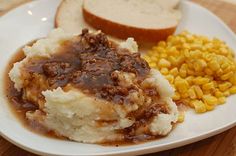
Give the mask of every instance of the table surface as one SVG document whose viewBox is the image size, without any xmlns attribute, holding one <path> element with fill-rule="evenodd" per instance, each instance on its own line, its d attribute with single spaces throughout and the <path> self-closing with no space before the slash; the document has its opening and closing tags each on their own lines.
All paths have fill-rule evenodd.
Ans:
<svg viewBox="0 0 236 156">
<path fill-rule="evenodd" d="M 149 154 L 151 156 L 189 156 L 212 156 L 210 155 L 219 156 L 236 156 L 236 127 L 220 134 L 198 142 L 192 144 L 177 148 L 157 153 Z M 234 32 L 236 32 L 236 5 L 232 4 L 236 2 L 236 0 L 227 0 L 227 2 L 220 0 L 191 0 L 205 7 L 214 13 L 222 19 L 225 23 L 229 25 Z M 30 153 L 19 148 L 4 139 L 0 136 L 0 156 L 12 156 L 16 155 L 23 156 L 34 156 L 34 154 Z M 32 0 L 0 0 L 0 16 L 7 12 L 9 10 L 23 3 L 31 1 Z M 232 3 L 228 3 L 231 1 Z"/>
</svg>

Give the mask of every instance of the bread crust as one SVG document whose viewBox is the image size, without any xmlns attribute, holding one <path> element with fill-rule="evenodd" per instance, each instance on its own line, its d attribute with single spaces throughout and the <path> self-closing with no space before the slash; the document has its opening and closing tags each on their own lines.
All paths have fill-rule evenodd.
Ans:
<svg viewBox="0 0 236 156">
<path fill-rule="evenodd" d="M 59 24 L 59 18 L 61 11 L 61 9 L 63 5 L 65 2 L 65 0 L 63 0 L 59 5 L 57 8 L 54 20 L 54 27 L 56 28 L 60 27 Z"/>
<path fill-rule="evenodd" d="M 177 25 L 173 27 L 162 29 L 151 29 L 139 28 L 131 26 L 120 24 L 97 16 L 86 10 L 83 5 L 83 7 L 82 10 L 84 19 L 87 23 L 96 29 L 101 30 L 105 33 L 113 36 L 118 38 L 125 39 L 129 37 L 133 37 L 136 41 L 141 42 L 157 42 L 162 40 L 166 40 L 168 36 L 173 34 L 175 32 Z"/>
</svg>

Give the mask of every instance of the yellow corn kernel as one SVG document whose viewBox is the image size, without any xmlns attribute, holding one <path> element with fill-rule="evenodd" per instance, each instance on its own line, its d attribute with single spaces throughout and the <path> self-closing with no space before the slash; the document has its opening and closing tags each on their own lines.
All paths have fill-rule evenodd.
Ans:
<svg viewBox="0 0 236 156">
<path fill-rule="evenodd" d="M 184 62 L 181 66 L 181 68 L 186 69 L 188 68 L 188 65 L 185 63 Z"/>
<path fill-rule="evenodd" d="M 236 94 L 236 86 L 234 86 L 229 89 L 230 94 Z"/>
<path fill-rule="evenodd" d="M 186 92 L 180 94 L 181 98 L 181 99 L 185 99 L 189 97 L 189 94 Z"/>
<path fill-rule="evenodd" d="M 196 85 L 193 86 L 193 87 L 195 91 L 197 96 L 200 100 L 201 97 L 202 99 L 203 93 L 200 87 Z"/>
<path fill-rule="evenodd" d="M 187 72 L 188 75 L 195 75 L 195 72 L 192 70 L 188 69 Z"/>
<path fill-rule="evenodd" d="M 177 66 L 177 59 L 173 56 L 169 56 L 168 60 L 169 60 L 172 65 Z"/>
<path fill-rule="evenodd" d="M 229 79 L 230 83 L 232 83 L 234 85 L 236 85 L 236 75 L 234 75 Z"/>
<path fill-rule="evenodd" d="M 166 42 L 162 41 L 161 40 L 158 44 L 159 47 L 165 47 L 166 46 Z"/>
<path fill-rule="evenodd" d="M 189 84 L 192 84 L 192 80 L 195 78 L 192 76 L 187 76 L 189 77 L 185 78 Z"/>
<path fill-rule="evenodd" d="M 204 67 L 205 68 L 207 65 L 207 64 L 204 60 L 200 59 L 198 61 L 197 59 L 194 63 L 194 67 L 195 71 L 202 71 Z"/>
<path fill-rule="evenodd" d="M 178 68 L 174 67 L 176 68 L 174 68 L 170 70 L 170 74 L 176 77 L 177 75 L 178 77 L 179 71 L 178 73 Z"/>
<path fill-rule="evenodd" d="M 214 83 L 212 82 L 208 82 L 210 83 L 206 83 L 202 85 L 202 89 L 205 91 L 206 90 L 210 90 L 214 88 Z"/>
<path fill-rule="evenodd" d="M 219 76 L 220 76 L 224 73 L 222 69 L 220 69 L 216 71 L 216 75 Z"/>
<path fill-rule="evenodd" d="M 218 98 L 225 96 L 224 95 L 221 91 L 217 91 L 213 94 Z"/>
<path fill-rule="evenodd" d="M 212 56 L 211 58 L 212 54 L 210 53 L 205 52 L 205 54 L 203 56 L 204 60 L 206 60 L 206 62 L 210 62 L 212 60 Z M 206 47 L 206 49 L 207 49 L 207 48 Z M 209 69 L 210 69 L 210 68 L 209 67 Z"/>
<path fill-rule="evenodd" d="M 159 53 L 163 53 L 162 54 L 166 52 L 166 50 L 162 47 L 157 47 L 156 49 Z"/>
<path fill-rule="evenodd" d="M 175 92 L 175 95 L 171 98 L 174 100 L 180 100 L 180 94 L 177 92 Z"/>
<path fill-rule="evenodd" d="M 194 88 L 190 88 L 188 91 L 189 97 L 192 99 L 196 99 L 197 97 L 196 92 L 195 94 Z"/>
<path fill-rule="evenodd" d="M 230 66 L 225 69 L 223 69 L 223 73 L 228 73 L 232 71 L 231 67 Z"/>
<path fill-rule="evenodd" d="M 220 47 L 220 50 L 223 55 L 227 55 L 228 54 L 228 50 L 227 49 L 222 47 L 221 49 Z"/>
<path fill-rule="evenodd" d="M 209 62 L 208 65 L 210 68 L 211 69 L 214 71 L 216 71 L 220 69 L 220 65 L 218 64 L 216 60 L 213 60 Z"/>
<path fill-rule="evenodd" d="M 150 64 L 149 62 L 149 66 L 153 68 L 156 67 L 156 63 L 155 62 L 151 62 Z"/>
<path fill-rule="evenodd" d="M 226 80 L 231 78 L 229 77 L 232 77 L 234 73 L 232 72 L 234 71 L 230 71 L 230 72 L 225 74 L 220 77 L 221 79 L 222 80 Z"/>
<path fill-rule="evenodd" d="M 229 91 L 225 91 L 223 92 L 224 96 L 228 97 L 230 94 L 230 92 Z"/>
<path fill-rule="evenodd" d="M 188 69 L 193 69 L 194 67 L 193 62 L 189 59 L 185 60 L 188 61 L 186 63 L 188 67 Z"/>
<path fill-rule="evenodd" d="M 213 75 L 215 73 L 209 68 L 205 68 L 204 71 L 207 75 Z"/>
<path fill-rule="evenodd" d="M 159 58 L 157 57 L 154 57 L 150 58 L 151 62 L 158 62 Z"/>
<path fill-rule="evenodd" d="M 203 68 L 207 67 L 207 64 L 205 60 L 203 59 L 199 59 L 198 61 L 199 65 Z"/>
<path fill-rule="evenodd" d="M 179 113 L 178 118 L 178 122 L 181 123 L 183 122 L 185 118 L 185 114 L 183 113 Z"/>
<path fill-rule="evenodd" d="M 222 64 L 221 67 L 222 68 L 224 69 L 228 67 L 230 65 L 226 62 Z"/>
<path fill-rule="evenodd" d="M 169 54 L 175 56 L 177 56 L 179 53 L 176 48 L 177 47 L 171 47 L 168 51 Z"/>
<path fill-rule="evenodd" d="M 200 112 L 210 111 L 210 110 L 214 109 L 216 103 L 224 103 L 228 95 L 236 93 L 236 62 L 234 59 L 233 51 L 223 42 L 218 39 L 210 39 L 204 36 L 196 35 L 186 32 L 182 32 L 181 34 L 168 37 L 166 42 L 162 41 L 143 57 L 150 65 L 152 67 L 160 70 L 160 71 L 177 91 L 173 99 L 176 100 L 180 100 L 184 104 L 194 108 Z"/>
<path fill-rule="evenodd" d="M 202 98 L 205 103 L 209 105 L 214 105 L 218 103 L 218 99 L 215 97 L 211 95 L 203 95 L 203 97 Z"/>
<path fill-rule="evenodd" d="M 184 56 L 187 58 L 191 57 L 190 56 L 188 48 L 185 48 L 183 51 Z M 187 45 L 186 44 L 182 45 L 186 47 Z"/>
<path fill-rule="evenodd" d="M 178 56 L 176 60 L 177 62 L 176 61 L 178 67 L 180 65 L 185 61 L 185 57 L 181 55 L 179 56 Z"/>
<path fill-rule="evenodd" d="M 183 78 L 185 78 L 187 75 L 187 70 L 186 69 L 180 68 L 179 73 L 179 75 Z"/>
<path fill-rule="evenodd" d="M 167 75 L 169 71 L 168 68 L 161 68 L 160 72 L 164 75 Z"/>
<path fill-rule="evenodd" d="M 159 60 L 158 66 L 159 68 L 166 67 L 167 67 L 167 68 L 171 66 L 171 63 L 167 60 L 163 58 Z"/>
<path fill-rule="evenodd" d="M 188 82 L 184 79 L 180 78 L 181 79 L 176 78 L 178 79 L 175 79 L 175 86 L 177 90 L 181 93 L 186 93 L 189 87 L 189 86 Z"/>
<path fill-rule="evenodd" d="M 165 77 L 172 85 L 174 82 L 174 76 L 172 75 L 166 75 Z"/>
<path fill-rule="evenodd" d="M 208 80 L 213 81 L 214 79 L 214 77 L 209 75 L 205 75 L 204 77 L 210 79 Z"/>
<path fill-rule="evenodd" d="M 207 95 L 213 93 L 209 90 L 202 90 L 204 95 Z"/>
<path fill-rule="evenodd" d="M 195 100 L 193 101 L 192 102 L 192 103 L 194 107 L 196 112 L 198 113 L 202 113 L 206 112 L 206 107 L 204 103 L 200 100 Z"/>
<path fill-rule="evenodd" d="M 193 78 L 193 83 L 197 85 L 202 85 L 209 82 L 209 79 L 208 78 L 198 77 L 194 79 Z"/>
<path fill-rule="evenodd" d="M 213 80 L 212 83 L 213 83 L 215 88 L 219 88 L 218 87 L 219 83 L 217 81 Z M 218 90 L 219 90 L 220 89 L 218 89 Z"/>
<path fill-rule="evenodd" d="M 172 40 L 174 36 L 170 35 L 171 36 L 168 36 L 167 40 L 168 42 Z"/>
<path fill-rule="evenodd" d="M 222 97 L 218 98 L 218 104 L 224 104 L 226 101 L 226 97 Z"/>
<path fill-rule="evenodd" d="M 208 111 L 210 111 L 214 109 L 215 107 L 215 105 L 211 105 L 205 104 L 207 112 Z"/>
<path fill-rule="evenodd" d="M 194 66 L 194 70 L 197 72 L 202 71 L 201 65 L 200 67 L 199 64 L 195 63 Z"/>
<path fill-rule="evenodd" d="M 161 53 L 160 56 L 162 58 L 166 58 L 168 55 L 165 53 Z"/>
<path fill-rule="evenodd" d="M 201 55 L 201 51 L 193 49 L 193 45 L 194 47 L 193 43 L 191 46 L 190 57 L 193 58 L 199 58 Z"/>
<path fill-rule="evenodd" d="M 176 76 L 175 79 L 175 81 L 183 80 L 180 76 Z"/>
<path fill-rule="evenodd" d="M 229 82 L 225 82 L 223 83 L 218 85 L 220 90 L 221 91 L 225 91 L 233 85 Z"/>
<path fill-rule="evenodd" d="M 198 76 L 204 76 L 206 74 L 202 71 L 198 72 L 196 72 L 195 75 Z"/>
</svg>

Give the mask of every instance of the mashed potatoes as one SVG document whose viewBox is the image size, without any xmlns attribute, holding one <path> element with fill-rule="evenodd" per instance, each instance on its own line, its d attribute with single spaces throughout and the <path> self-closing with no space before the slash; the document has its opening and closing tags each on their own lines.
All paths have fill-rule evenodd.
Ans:
<svg viewBox="0 0 236 156">
<path fill-rule="evenodd" d="M 104 35 L 99 34 L 90 34 L 84 31 L 82 35 L 76 36 L 66 34 L 60 29 L 56 29 L 51 32 L 47 38 L 39 40 L 31 47 L 24 47 L 26 58 L 20 62 L 15 63 L 13 68 L 9 74 L 10 78 L 14 83 L 16 89 L 23 92 L 22 100 L 27 100 L 39 106 L 37 111 L 29 111 L 26 115 L 28 119 L 33 120 L 54 131 L 59 135 L 67 137 L 72 140 L 89 143 L 98 143 L 114 141 L 122 141 L 135 139 L 139 136 L 146 135 L 154 136 L 161 135 L 166 135 L 172 130 L 172 124 L 176 122 L 178 114 L 177 108 L 171 98 L 174 93 L 173 89 L 165 78 L 156 69 L 150 69 L 136 52 L 137 46 L 133 40 L 129 39 L 127 43 L 122 43 L 120 47 L 109 42 Z M 129 51 L 123 48 L 133 48 Z"/>
</svg>

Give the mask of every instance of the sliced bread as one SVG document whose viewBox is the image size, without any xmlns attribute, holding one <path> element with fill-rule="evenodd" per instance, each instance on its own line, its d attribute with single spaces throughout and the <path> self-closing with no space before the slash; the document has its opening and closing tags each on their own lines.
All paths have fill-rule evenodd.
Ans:
<svg viewBox="0 0 236 156">
<path fill-rule="evenodd" d="M 180 0 L 113 0 L 63 0 L 58 8 L 55 20 L 55 26 L 63 28 L 65 31 L 73 33 L 80 33 L 83 28 L 96 29 L 101 30 L 105 33 L 118 38 L 125 39 L 129 37 L 134 37 L 136 41 L 143 42 L 156 42 L 161 40 L 165 40 L 169 35 L 173 34 L 180 20 L 181 14 L 177 7 Z"/>
<path fill-rule="evenodd" d="M 134 37 L 138 41 L 156 42 L 162 40 L 166 39 L 169 35 L 173 34 L 180 20 L 181 14 L 177 7 L 179 0 L 116 0 L 85 0 L 83 4 L 83 16 L 85 21 L 90 25 L 96 29 L 99 29 L 108 34 L 124 39 L 128 37 Z"/>
</svg>

